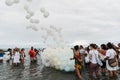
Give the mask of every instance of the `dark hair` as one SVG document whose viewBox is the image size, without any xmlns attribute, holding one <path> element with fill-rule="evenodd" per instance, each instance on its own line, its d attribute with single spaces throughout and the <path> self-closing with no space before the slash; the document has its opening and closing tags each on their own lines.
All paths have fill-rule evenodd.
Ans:
<svg viewBox="0 0 120 80">
<path fill-rule="evenodd" d="M 79 50 L 79 46 L 77 44 L 75 47 L 74 45 L 74 50 L 77 50 L 75 51 Z"/>
<path fill-rule="evenodd" d="M 11 51 L 13 49 L 8 48 L 7 52 L 8 51 Z"/>
<path fill-rule="evenodd" d="M 109 49 L 113 49 L 113 44 L 110 42 L 107 43 L 107 48 Z"/>
<path fill-rule="evenodd" d="M 26 49 L 22 48 L 21 51 L 24 51 Z"/>
<path fill-rule="evenodd" d="M 102 44 L 101 47 L 102 49 L 107 50 L 107 46 L 104 44 Z"/>
<path fill-rule="evenodd" d="M 120 47 L 120 43 L 118 43 L 118 47 Z"/>
<path fill-rule="evenodd" d="M 31 50 L 33 50 L 34 49 L 32 45 Z"/>
<path fill-rule="evenodd" d="M 91 47 L 95 49 L 97 49 L 98 46 L 97 45 L 92 43 L 91 45 L 90 43 L 90 47 Z"/>
<path fill-rule="evenodd" d="M 38 51 L 36 48 L 34 50 L 35 52 Z"/>
<path fill-rule="evenodd" d="M 80 44 L 80 48 L 83 48 L 82 44 L 81 46 Z"/>
</svg>

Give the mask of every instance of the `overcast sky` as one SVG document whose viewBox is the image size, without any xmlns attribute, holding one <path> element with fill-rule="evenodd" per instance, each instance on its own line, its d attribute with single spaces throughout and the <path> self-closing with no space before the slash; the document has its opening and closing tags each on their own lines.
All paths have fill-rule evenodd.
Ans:
<svg viewBox="0 0 120 80">
<path fill-rule="evenodd" d="M 34 18 L 38 18 L 40 21 L 40 23 L 36 25 L 38 28 L 41 27 L 48 27 L 51 25 L 62 28 L 62 33 L 64 40 L 68 42 L 70 44 L 76 43 L 87 44 L 93 42 L 91 43 L 96 43 L 100 44 L 101 43 L 105 43 L 109 41 L 116 43 L 118 43 L 120 40 L 120 14 L 120 0 L 34 0 L 31 2 L 27 2 L 27 0 L 20 0 L 20 2 L 19 4 L 15 4 L 11 6 L 7 6 L 5 3 L 5 0 L 0 0 L 0 47 L 11 47 L 19 46 L 23 47 L 34 46 L 42 46 L 44 45 L 43 40 L 41 37 L 41 34 L 44 34 L 41 30 L 36 32 L 30 29 L 26 29 L 26 26 L 31 25 L 31 24 L 25 17 L 27 13 L 25 11 L 23 7 L 27 4 L 28 6 L 29 4 L 30 9 L 35 12 L 35 14 Z M 40 8 L 43 8 L 41 7 L 45 7 L 46 10 L 49 11 L 50 14 L 48 18 L 44 18 L 40 12 Z M 50 41 L 48 40 L 47 40 L 48 42 Z"/>
</svg>

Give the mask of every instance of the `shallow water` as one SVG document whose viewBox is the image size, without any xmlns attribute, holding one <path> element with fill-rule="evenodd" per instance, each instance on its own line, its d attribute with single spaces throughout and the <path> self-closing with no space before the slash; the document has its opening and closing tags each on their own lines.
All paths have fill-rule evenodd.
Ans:
<svg viewBox="0 0 120 80">
<path fill-rule="evenodd" d="M 23 65 L 21 65 L 17 67 L 12 66 L 12 61 L 9 63 L 8 63 L 5 61 L 2 62 L 4 63 L 0 63 L 0 80 L 78 80 L 75 74 L 75 72 L 67 72 L 56 70 L 52 68 L 48 68 L 44 67 L 45 66 L 41 63 L 41 59 L 39 55 L 38 57 L 38 61 L 35 65 L 35 62 L 34 64 L 32 63 L 31 65 L 28 54 L 25 59 L 25 63 L 23 67 Z M 86 71 L 83 71 L 82 74 L 84 78 L 84 80 L 88 80 L 89 79 L 88 74 Z M 101 79 L 104 80 L 108 80 L 106 77 L 105 79 Z M 119 80 L 118 78 L 117 80 Z"/>
<path fill-rule="evenodd" d="M 44 67 L 45 66 L 41 63 L 41 59 L 39 55 L 38 58 L 38 62 L 33 64 L 33 62 L 31 65 L 28 54 L 25 59 L 25 63 L 23 67 L 23 65 L 15 66 L 12 65 L 12 61 L 11 60 L 8 64 L 6 61 L 3 61 L 3 63 L 0 63 L 0 80 L 76 80 L 76 76 L 75 76 L 74 72 L 67 72 L 56 70 L 52 68 L 48 68 Z"/>
</svg>

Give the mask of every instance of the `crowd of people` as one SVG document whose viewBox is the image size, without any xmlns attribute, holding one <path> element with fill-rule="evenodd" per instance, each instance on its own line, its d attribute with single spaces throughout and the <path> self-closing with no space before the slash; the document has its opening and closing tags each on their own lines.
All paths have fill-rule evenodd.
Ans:
<svg viewBox="0 0 120 80">
<path fill-rule="evenodd" d="M 82 80 L 83 79 L 82 72 L 83 71 L 85 70 L 88 71 L 89 75 L 89 79 L 92 80 L 100 80 L 101 75 L 102 76 L 106 77 L 104 76 L 109 76 L 109 80 L 116 80 L 116 79 L 118 76 L 120 64 L 120 42 L 117 46 L 112 43 L 108 42 L 110 43 L 104 44 L 102 44 L 99 46 L 95 44 L 91 44 L 87 47 L 85 49 L 82 45 L 78 46 L 80 45 L 73 46 L 75 47 L 70 49 L 72 49 L 74 54 L 72 59 L 71 57 L 70 60 L 75 60 L 75 68 L 76 74 L 80 80 Z M 20 62 L 22 64 L 24 64 L 24 60 L 26 56 L 25 50 L 23 47 L 22 49 L 18 48 L 11 49 L 9 48 L 6 53 L 5 56 L 6 54 L 6 61 L 9 62 L 10 62 L 11 59 L 14 66 L 19 66 Z M 41 55 L 39 53 L 39 51 L 43 51 L 45 49 L 41 50 L 37 50 L 36 48 L 31 47 L 31 48 L 28 52 L 28 54 L 30 58 L 30 62 L 32 63 L 36 63 L 37 61 L 37 55 Z M 94 72 L 96 77 L 94 79 Z M 0 53 L 2 52 L 0 49 Z M 2 56 L 1 53 L 0 56 Z M 1 57 L 0 60 L 2 60 Z M 106 74 L 109 73 L 109 75 Z"/>
<path fill-rule="evenodd" d="M 3 59 L 3 57 L 2 59 L 3 55 L 5 56 L 6 63 L 7 61 L 9 63 L 11 60 L 14 66 L 19 66 L 19 64 L 24 64 L 24 61 L 26 56 L 25 49 L 23 48 L 19 49 L 21 48 L 17 48 L 11 49 L 10 48 L 5 52 L 4 53 L 6 54 L 3 54 L 3 51 L 1 49 L 1 59 L 0 59 L 2 63 Z M 28 52 L 29 57 L 30 55 L 30 62 L 32 63 L 36 63 L 37 61 L 37 55 L 39 55 L 39 51 L 41 51 L 35 48 L 31 47 L 31 48 Z"/>
<path fill-rule="evenodd" d="M 109 79 L 107 80 L 116 80 L 118 76 L 120 64 L 120 42 L 117 46 L 110 42 L 106 44 L 100 44 L 102 45 L 98 46 L 95 44 L 91 44 L 87 47 L 85 48 L 84 49 L 82 45 L 78 46 L 80 45 L 73 46 L 75 47 L 70 49 L 72 49 L 74 54 L 72 59 L 71 57 L 70 60 L 73 60 L 74 58 L 75 62 L 75 67 L 76 73 L 79 79 L 82 80 L 82 77 L 83 79 L 81 72 L 84 70 L 82 69 L 86 69 L 87 72 L 88 70 L 90 80 L 100 80 L 101 76 L 106 77 L 104 76 L 109 76 Z M 109 75 L 105 75 L 108 73 L 109 73 Z M 95 76 L 92 74 L 95 73 Z"/>
</svg>

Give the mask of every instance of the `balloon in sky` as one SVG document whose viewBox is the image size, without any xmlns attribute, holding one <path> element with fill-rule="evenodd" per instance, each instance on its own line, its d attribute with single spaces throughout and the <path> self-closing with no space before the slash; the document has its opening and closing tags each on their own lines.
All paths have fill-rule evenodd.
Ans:
<svg viewBox="0 0 120 80">
<path fill-rule="evenodd" d="M 43 13 L 46 12 L 45 8 L 44 7 L 39 10 Z"/>
<path fill-rule="evenodd" d="M 49 16 L 49 12 L 44 12 L 43 16 L 46 18 Z"/>
<path fill-rule="evenodd" d="M 62 28 L 58 28 L 52 25 L 50 25 L 50 28 L 54 30 L 59 33 L 62 31 Z"/>
<path fill-rule="evenodd" d="M 37 27 L 32 27 L 32 30 L 36 31 L 40 30 L 36 28 Z"/>
<path fill-rule="evenodd" d="M 31 29 L 35 31 L 36 31 L 40 30 L 36 27 L 37 26 L 31 25 L 26 27 L 27 29 Z"/>
<path fill-rule="evenodd" d="M 26 19 L 30 19 L 31 17 L 32 16 L 28 14 L 27 16 L 26 14 Z"/>
<path fill-rule="evenodd" d="M 47 28 L 41 27 L 40 28 L 41 30 L 45 30 Z"/>
<path fill-rule="evenodd" d="M 19 1 L 21 0 L 15 0 L 12 2 L 17 3 L 21 2 Z"/>
<path fill-rule="evenodd" d="M 7 0 L 5 1 L 6 5 L 11 6 L 13 5 L 13 0 Z"/>
<path fill-rule="evenodd" d="M 28 5 L 24 5 L 24 8 L 27 13 L 32 16 L 34 16 L 34 12 L 30 10 Z"/>
<path fill-rule="evenodd" d="M 34 12 L 32 11 L 28 11 L 28 13 L 32 16 L 34 16 Z"/>
<path fill-rule="evenodd" d="M 34 23 L 38 24 L 39 23 L 39 19 L 31 19 L 30 22 L 32 23 Z"/>
<path fill-rule="evenodd" d="M 27 11 L 29 8 L 29 6 L 28 5 L 24 5 L 24 9 Z"/>
<path fill-rule="evenodd" d="M 51 30 L 46 30 L 47 34 L 50 36 L 54 36 L 54 32 Z"/>
</svg>

